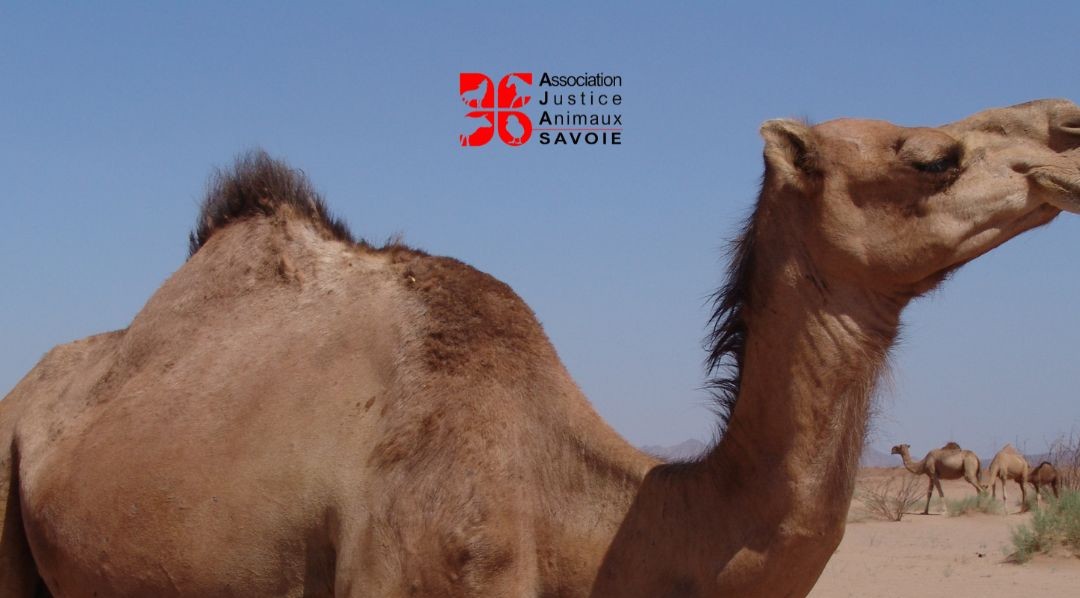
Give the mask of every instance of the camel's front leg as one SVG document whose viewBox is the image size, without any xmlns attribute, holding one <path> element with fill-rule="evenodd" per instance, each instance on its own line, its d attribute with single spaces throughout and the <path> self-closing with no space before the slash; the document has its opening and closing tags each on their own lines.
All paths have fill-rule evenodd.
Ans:
<svg viewBox="0 0 1080 598">
<path fill-rule="evenodd" d="M 977 478 L 973 478 L 973 477 L 969 475 L 965 475 L 965 479 L 969 484 L 973 486 L 978 494 L 983 494 L 984 490 L 977 482 Z"/>
<path fill-rule="evenodd" d="M 929 480 L 929 484 L 928 488 L 927 499 L 924 511 L 924 515 L 929 515 L 929 510 L 930 502 L 932 497 L 934 486 L 934 480 L 933 476 L 928 476 Z"/>
</svg>

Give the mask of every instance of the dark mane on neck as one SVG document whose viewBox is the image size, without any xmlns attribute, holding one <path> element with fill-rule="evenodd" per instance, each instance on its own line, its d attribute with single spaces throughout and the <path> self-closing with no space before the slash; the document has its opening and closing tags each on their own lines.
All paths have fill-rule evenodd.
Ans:
<svg viewBox="0 0 1080 598">
<path fill-rule="evenodd" d="M 264 150 L 253 150 L 238 157 L 230 170 L 217 170 L 211 175 L 195 227 L 189 236 L 189 257 L 197 252 L 216 231 L 236 221 L 258 215 L 272 215 L 283 206 L 288 206 L 297 214 L 319 225 L 332 237 L 354 244 L 353 236 L 344 222 L 330 213 L 321 196 L 316 192 L 303 172 L 292 168 L 282 161 L 271 158 Z"/>
<path fill-rule="evenodd" d="M 751 276 L 755 267 L 756 220 L 757 208 L 754 209 L 738 237 L 730 244 L 728 274 L 725 282 L 711 297 L 713 312 L 709 320 L 710 331 L 706 339 L 707 356 L 706 368 L 709 378 L 706 385 L 714 397 L 715 410 L 721 421 L 721 429 L 726 428 L 734 409 L 739 394 L 748 330 L 745 318 L 751 296 Z"/>
</svg>

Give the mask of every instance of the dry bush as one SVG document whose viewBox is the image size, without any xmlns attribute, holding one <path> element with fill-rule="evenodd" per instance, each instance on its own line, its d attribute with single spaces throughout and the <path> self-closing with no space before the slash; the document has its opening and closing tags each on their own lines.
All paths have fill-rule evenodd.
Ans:
<svg viewBox="0 0 1080 598">
<path fill-rule="evenodd" d="M 1067 436 L 1063 436 L 1053 443 L 1048 454 L 1047 460 L 1051 462 L 1057 471 L 1061 490 L 1080 491 L 1080 438 L 1074 433 Z"/>
<path fill-rule="evenodd" d="M 859 491 L 859 499 L 870 514 L 891 521 L 901 521 L 903 515 L 920 502 L 920 478 L 912 475 L 905 475 L 901 477 L 890 477 L 880 480 Z"/>
</svg>

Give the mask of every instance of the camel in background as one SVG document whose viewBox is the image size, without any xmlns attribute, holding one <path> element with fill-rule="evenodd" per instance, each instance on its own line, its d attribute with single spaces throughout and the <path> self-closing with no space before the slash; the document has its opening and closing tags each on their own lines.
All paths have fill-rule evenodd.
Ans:
<svg viewBox="0 0 1080 598">
<path fill-rule="evenodd" d="M 1041 504 L 1041 496 L 1040 491 L 1042 486 L 1050 486 L 1055 498 L 1059 498 L 1059 476 L 1055 467 L 1049 461 L 1043 461 L 1028 474 L 1027 481 L 1034 486 L 1037 499 L 1037 504 Z"/>
<path fill-rule="evenodd" d="M 0 402 L 0 596 L 30 596 L 583 597 L 731 596 L 796 597 L 808 594 L 843 535 L 874 388 L 909 301 L 933 289 L 958 267 L 1066 210 L 1080 210 L 1080 106 L 1059 99 L 981 112 L 947 126 L 909 128 L 872 120 L 841 119 L 812 126 L 788 119 L 763 124 L 765 170 L 760 197 L 735 247 L 729 277 L 716 295 L 707 360 L 724 427 L 723 436 L 699 461 L 664 464 L 634 448 L 598 417 L 567 372 L 531 310 L 509 286 L 456 260 L 395 244 L 378 247 L 354 239 L 298 171 L 257 152 L 214 177 L 190 241 L 191 254 L 125 328 L 55 347 Z"/>
<path fill-rule="evenodd" d="M 1004 508 L 1007 513 L 1007 503 L 1006 482 L 1011 479 L 1019 485 L 1022 493 L 1021 504 L 1021 511 L 1027 510 L 1026 489 L 1030 467 L 1025 457 L 1010 444 L 1006 444 L 993 458 L 987 472 L 985 482 L 980 485 L 984 490 L 987 486 L 987 481 L 991 487 L 992 495 L 996 499 L 996 487 L 999 480 L 1001 484 Z"/>
<path fill-rule="evenodd" d="M 908 444 L 902 444 L 892 447 L 891 454 L 901 455 L 904 467 L 910 472 L 917 475 L 926 475 L 929 480 L 927 499 L 923 514 L 928 514 L 933 492 L 936 486 L 940 497 L 945 499 L 940 479 L 953 480 L 962 478 L 974 487 L 978 493 L 982 493 L 983 489 L 978 482 L 981 466 L 978 456 L 974 452 L 962 449 L 956 442 L 949 442 L 943 447 L 929 451 L 923 459 L 917 462 L 911 460 Z"/>
</svg>

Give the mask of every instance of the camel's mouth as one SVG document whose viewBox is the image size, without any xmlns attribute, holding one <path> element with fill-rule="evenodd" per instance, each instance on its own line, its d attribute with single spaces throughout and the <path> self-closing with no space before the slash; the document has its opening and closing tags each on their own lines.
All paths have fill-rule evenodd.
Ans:
<svg viewBox="0 0 1080 598">
<path fill-rule="evenodd" d="M 1080 214 L 1080 148 L 1058 155 L 1059 159 L 1043 165 L 1032 166 L 1026 173 L 1029 178 L 1041 187 L 1050 192 L 1050 196 L 1047 200 L 1048 203 L 1064 211 Z"/>
<path fill-rule="evenodd" d="M 1080 214 L 1080 189 L 1071 193 L 1063 195 L 1056 195 L 1049 199 L 1048 203 L 1063 211 L 1076 214 Z"/>
</svg>

